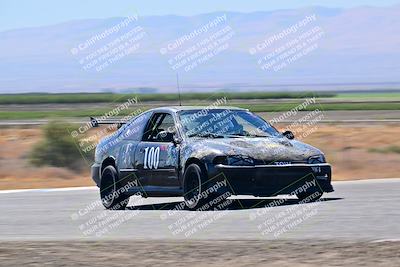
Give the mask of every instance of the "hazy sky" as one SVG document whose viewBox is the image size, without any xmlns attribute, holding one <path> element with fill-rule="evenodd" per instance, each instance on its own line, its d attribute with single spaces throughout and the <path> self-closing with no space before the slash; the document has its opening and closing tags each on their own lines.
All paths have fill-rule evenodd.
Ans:
<svg viewBox="0 0 400 267">
<path fill-rule="evenodd" d="M 218 11 L 236 11 L 245 12 L 260 11 L 293 8 L 315 5 L 329 7 L 350 7 L 366 5 L 375 6 L 388 6 L 400 3 L 400 0 L 293 0 L 269 0 L 199 0 L 195 1 L 183 0 L 113 0 L 16 0 L 0 0 L 0 31 L 11 29 L 52 24 L 66 21 L 74 19 L 97 18 L 102 18 L 120 16 L 126 16 L 133 13 L 140 15 L 159 15 L 174 14 L 190 16 L 196 14 Z"/>
</svg>

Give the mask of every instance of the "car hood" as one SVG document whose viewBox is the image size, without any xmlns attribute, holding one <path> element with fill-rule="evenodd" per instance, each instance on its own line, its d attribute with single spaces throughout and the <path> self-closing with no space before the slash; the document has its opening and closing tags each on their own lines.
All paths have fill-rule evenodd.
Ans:
<svg viewBox="0 0 400 267">
<path fill-rule="evenodd" d="M 205 139 L 206 138 L 197 139 L 196 146 L 200 146 L 199 149 L 207 153 L 213 152 L 211 153 L 218 155 L 241 155 L 248 156 L 254 159 L 267 162 L 271 161 L 307 162 L 307 159 L 311 156 L 322 154 L 320 150 L 312 146 L 296 140 L 290 140 L 284 137 L 253 138 L 243 137 L 239 138 L 227 138 Z"/>
</svg>

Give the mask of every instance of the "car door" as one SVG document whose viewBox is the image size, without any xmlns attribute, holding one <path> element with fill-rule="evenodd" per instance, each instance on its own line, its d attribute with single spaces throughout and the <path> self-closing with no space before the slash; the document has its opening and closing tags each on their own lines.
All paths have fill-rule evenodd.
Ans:
<svg viewBox="0 0 400 267">
<path fill-rule="evenodd" d="M 147 112 L 140 115 L 121 128 L 118 136 L 116 140 L 119 144 L 119 148 L 120 147 L 117 159 L 117 164 L 120 175 L 121 184 L 125 184 L 130 181 L 130 182 L 134 182 L 138 187 L 148 185 L 150 181 L 150 177 L 141 175 L 138 170 L 135 166 L 135 158 L 137 147 L 141 140 L 146 125 L 152 113 Z"/>
<path fill-rule="evenodd" d="M 177 146 L 172 141 L 173 132 L 175 132 L 175 123 L 172 114 L 159 112 L 160 113 L 154 113 L 145 130 L 141 141 L 138 145 L 136 152 L 136 169 L 138 169 L 141 175 L 149 177 L 149 185 L 153 186 L 170 187 L 174 187 L 179 186 L 178 174 L 177 170 L 178 168 L 179 152 Z"/>
</svg>

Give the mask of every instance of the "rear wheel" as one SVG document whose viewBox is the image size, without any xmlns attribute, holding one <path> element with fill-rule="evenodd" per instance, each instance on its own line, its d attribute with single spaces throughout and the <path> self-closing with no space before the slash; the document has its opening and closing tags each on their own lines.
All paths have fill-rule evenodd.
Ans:
<svg viewBox="0 0 400 267">
<path fill-rule="evenodd" d="M 124 210 L 129 202 L 129 196 L 124 195 L 124 194 L 119 192 L 118 178 L 118 174 L 115 168 L 112 165 L 108 166 L 102 171 L 100 187 L 100 195 L 103 206 L 107 209 L 116 210 Z"/>
</svg>

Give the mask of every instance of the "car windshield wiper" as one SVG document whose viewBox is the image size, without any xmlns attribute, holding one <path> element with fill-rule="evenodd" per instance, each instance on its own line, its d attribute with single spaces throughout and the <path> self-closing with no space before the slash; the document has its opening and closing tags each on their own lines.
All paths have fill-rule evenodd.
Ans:
<svg viewBox="0 0 400 267">
<path fill-rule="evenodd" d="M 206 133 L 195 133 L 188 135 L 189 139 L 191 137 L 195 137 L 212 138 L 223 138 L 226 136 L 222 135 L 213 133 L 209 133 L 210 132 Z"/>
<path fill-rule="evenodd" d="M 269 136 L 267 136 L 254 134 L 248 134 L 238 133 L 235 133 L 231 134 L 228 135 L 232 136 L 236 136 L 251 137 L 260 137 L 264 138 Z"/>
</svg>

